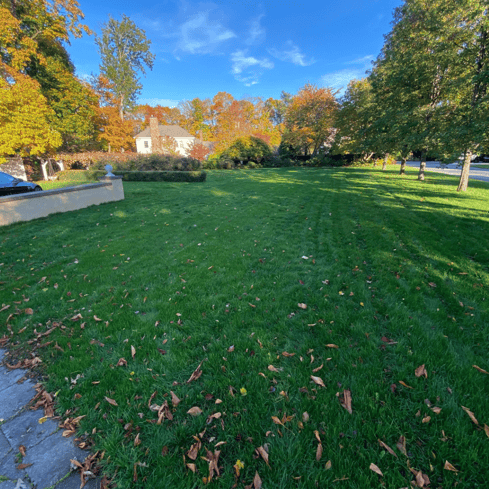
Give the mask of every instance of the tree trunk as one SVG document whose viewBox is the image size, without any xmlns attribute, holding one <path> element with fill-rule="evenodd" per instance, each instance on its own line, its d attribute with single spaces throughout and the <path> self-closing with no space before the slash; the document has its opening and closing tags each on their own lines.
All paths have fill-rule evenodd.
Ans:
<svg viewBox="0 0 489 489">
<path fill-rule="evenodd" d="M 384 157 L 382 168 L 383 171 L 385 171 L 387 167 L 387 163 L 389 155 L 387 152 Z"/>
<path fill-rule="evenodd" d="M 119 109 L 119 113 L 121 121 L 122 122 L 124 122 L 124 109 L 123 111 L 124 103 L 124 95 L 121 95 L 120 98 Z"/>
<path fill-rule="evenodd" d="M 424 181 L 425 177 L 426 161 L 426 152 L 423 152 L 421 158 L 420 166 L 418 176 L 418 180 L 420 181 Z"/>
<path fill-rule="evenodd" d="M 466 191 L 468 187 L 468 183 L 472 156 L 472 152 L 471 151 L 467 151 L 465 155 L 464 161 L 457 191 Z"/>
<path fill-rule="evenodd" d="M 373 162 L 373 167 L 375 168 L 377 165 L 377 159 L 374 159 Z"/>
<path fill-rule="evenodd" d="M 403 157 L 401 161 L 400 171 L 399 173 L 400 175 L 404 175 L 405 173 L 406 164 L 407 158 L 405 158 Z"/>
</svg>

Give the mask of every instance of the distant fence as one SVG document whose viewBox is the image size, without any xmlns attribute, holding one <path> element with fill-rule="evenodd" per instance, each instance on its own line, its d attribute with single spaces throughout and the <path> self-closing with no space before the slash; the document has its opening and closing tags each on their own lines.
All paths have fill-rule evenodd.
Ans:
<svg viewBox="0 0 489 489">
<path fill-rule="evenodd" d="M 115 177 L 104 177 L 100 183 L 89 184 L 50 190 L 0 197 L 0 225 L 8 225 L 16 222 L 27 221 L 43 217 L 56 213 L 72 211 L 103 203 L 124 200 L 122 177 Z"/>
</svg>

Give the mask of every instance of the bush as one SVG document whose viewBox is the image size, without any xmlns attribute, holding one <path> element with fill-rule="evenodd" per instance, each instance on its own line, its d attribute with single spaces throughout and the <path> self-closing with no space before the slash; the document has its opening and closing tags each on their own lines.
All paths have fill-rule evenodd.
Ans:
<svg viewBox="0 0 489 489">
<path fill-rule="evenodd" d="M 179 171 L 125 171 L 117 170 L 112 172 L 116 175 L 120 175 L 123 177 L 123 181 L 154 182 L 160 181 L 169 182 L 202 182 L 206 181 L 207 172 L 201 171 L 185 171 L 187 172 Z M 93 178 L 97 179 L 103 177 L 107 172 L 100 170 L 91 170 L 87 172 Z"/>
<path fill-rule="evenodd" d="M 269 145 L 261 139 L 253 136 L 246 136 L 238 138 L 225 150 L 220 154 L 220 159 L 228 160 L 232 160 L 235 164 L 240 163 L 246 164 L 252 162 L 260 164 L 264 160 L 272 156 L 272 151 Z"/>
</svg>

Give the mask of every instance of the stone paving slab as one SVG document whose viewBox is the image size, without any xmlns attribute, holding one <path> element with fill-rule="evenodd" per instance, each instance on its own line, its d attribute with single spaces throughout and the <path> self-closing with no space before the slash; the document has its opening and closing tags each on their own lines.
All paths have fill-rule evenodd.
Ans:
<svg viewBox="0 0 489 489">
<path fill-rule="evenodd" d="M 0 463 L 0 475 L 7 477 L 12 480 L 16 480 L 19 478 L 24 479 L 26 476 L 25 468 L 24 470 L 17 470 L 15 466 L 19 464 L 15 461 L 15 457 L 18 452 L 12 452 L 5 457 Z"/>
<path fill-rule="evenodd" d="M 8 441 L 1 428 L 0 426 L 0 463 L 5 458 L 12 449 Z"/>
<path fill-rule="evenodd" d="M 35 384 L 32 380 L 28 380 L 21 384 L 15 383 L 1 392 L 0 411 L 0 419 L 6 420 L 20 411 L 34 396 L 36 392 L 33 388 Z"/>
<path fill-rule="evenodd" d="M 79 489 L 81 484 L 80 474 L 78 472 L 72 474 L 66 479 L 57 485 L 56 484 L 55 489 Z M 100 489 L 100 479 L 90 479 L 86 484 L 83 489 Z M 0 489 L 4 489 L 1 485 Z"/>
<path fill-rule="evenodd" d="M 0 371 L 0 392 L 14 384 L 24 376 L 26 372 L 22 369 L 17 369 L 10 371 L 5 369 L 5 371 Z"/>
<path fill-rule="evenodd" d="M 17 480 L 7 480 L 9 481 L 0 482 L 0 489 L 16 489 L 17 487 Z M 27 485 L 26 486 L 27 488 Z"/>
<path fill-rule="evenodd" d="M 38 486 L 38 489 L 52 486 L 69 473 L 71 464 L 70 459 L 76 459 L 82 463 L 89 454 L 89 453 L 78 448 L 74 444 L 72 438 L 63 438 L 61 432 L 51 435 L 36 445 L 34 449 L 27 451 L 26 455 L 23 459 L 23 464 L 34 464 L 27 468 L 26 471 L 31 481 Z"/>
<path fill-rule="evenodd" d="M 40 424 L 38 420 L 44 416 L 43 410 L 27 411 L 20 414 L 14 423 L 6 423 L 2 428 L 3 433 L 12 447 L 17 448 L 22 444 L 28 450 L 36 445 L 54 432 L 58 430 L 58 423 L 51 419 L 47 419 L 44 423 Z"/>
</svg>

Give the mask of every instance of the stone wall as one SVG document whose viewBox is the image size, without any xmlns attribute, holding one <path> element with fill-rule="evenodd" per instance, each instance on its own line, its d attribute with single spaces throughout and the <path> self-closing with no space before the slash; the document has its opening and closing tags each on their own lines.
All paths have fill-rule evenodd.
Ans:
<svg viewBox="0 0 489 489">
<path fill-rule="evenodd" d="M 18 157 L 11 158 L 7 158 L 6 162 L 0 165 L 0 171 L 7 173 L 17 178 L 27 181 L 27 178 L 25 169 L 22 158 Z"/>
<path fill-rule="evenodd" d="M 113 177 L 103 177 L 99 183 L 90 184 L 36 192 L 0 197 L 0 225 L 8 225 L 16 222 L 32 220 L 55 213 L 72 211 L 108 202 L 123 200 L 124 196 L 122 177 L 117 176 Z"/>
</svg>

